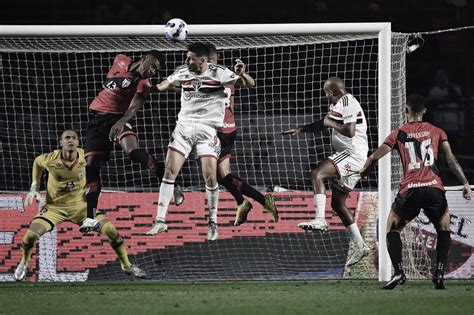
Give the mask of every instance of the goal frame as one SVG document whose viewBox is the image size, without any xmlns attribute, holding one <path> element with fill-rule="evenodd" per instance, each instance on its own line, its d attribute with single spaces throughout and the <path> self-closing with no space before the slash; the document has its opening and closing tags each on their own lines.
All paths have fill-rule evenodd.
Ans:
<svg viewBox="0 0 474 315">
<path fill-rule="evenodd" d="M 391 53 L 392 49 L 391 38 L 391 22 L 381 22 L 379 23 L 305 23 L 283 24 L 232 24 L 212 25 L 194 24 L 188 25 L 189 36 L 200 35 L 296 35 L 327 34 L 361 34 L 365 33 L 378 34 L 378 141 L 381 145 L 391 130 Z M 164 25 L 20 25 L 0 25 L 0 36 L 33 36 L 38 37 L 57 36 L 61 37 L 74 36 L 159 36 L 164 33 Z M 386 156 L 379 161 L 379 173 L 378 188 L 379 210 L 378 238 L 379 248 L 378 253 L 379 263 L 379 281 L 385 281 L 390 278 L 391 266 L 386 244 L 386 222 L 390 208 L 391 200 L 391 161 L 390 156 Z"/>
</svg>

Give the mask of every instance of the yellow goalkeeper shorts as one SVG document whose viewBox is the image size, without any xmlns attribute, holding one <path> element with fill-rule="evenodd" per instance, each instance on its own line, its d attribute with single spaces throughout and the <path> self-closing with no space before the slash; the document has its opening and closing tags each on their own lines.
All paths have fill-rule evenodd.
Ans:
<svg viewBox="0 0 474 315">
<path fill-rule="evenodd" d="M 63 206 L 49 205 L 47 204 L 42 207 L 38 214 L 34 217 L 32 221 L 39 223 L 45 227 L 47 231 L 51 230 L 56 226 L 64 222 L 71 222 L 76 224 L 80 226 L 87 216 L 87 203 L 78 203 L 68 206 Z M 96 213 L 96 220 L 100 222 L 107 217 L 102 213 Z"/>
</svg>

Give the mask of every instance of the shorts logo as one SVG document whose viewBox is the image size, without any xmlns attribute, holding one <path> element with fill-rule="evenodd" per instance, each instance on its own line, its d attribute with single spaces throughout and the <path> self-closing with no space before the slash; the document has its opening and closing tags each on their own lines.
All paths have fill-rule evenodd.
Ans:
<svg viewBox="0 0 474 315">
<path fill-rule="evenodd" d="M 351 170 L 351 165 L 347 163 L 344 165 L 344 169 L 348 172 L 352 171 Z"/>
</svg>

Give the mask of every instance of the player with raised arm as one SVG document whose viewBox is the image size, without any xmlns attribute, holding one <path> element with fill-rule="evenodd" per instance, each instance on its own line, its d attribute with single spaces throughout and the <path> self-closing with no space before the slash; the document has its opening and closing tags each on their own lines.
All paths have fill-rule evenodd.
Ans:
<svg viewBox="0 0 474 315">
<path fill-rule="evenodd" d="M 439 175 L 438 163 L 439 153 L 443 153 L 450 168 L 463 185 L 463 197 L 470 201 L 472 194 L 472 190 L 459 163 L 451 150 L 446 133 L 441 129 L 427 122 L 423 122 L 423 116 L 426 111 L 424 99 L 421 95 L 414 94 L 407 97 L 406 106 L 408 123 L 391 133 L 374 153 L 370 155 L 360 174 L 364 179 L 375 165 L 378 160 L 393 150 L 398 150 L 402 163 L 404 176 L 400 183 L 399 191 L 393 203 L 387 221 L 387 233 L 386 238 L 388 251 L 394 269 L 394 273 L 390 281 L 385 284 L 384 289 L 393 289 L 399 284 L 405 284 L 406 278 L 403 270 L 401 232 L 405 226 L 417 216 L 422 208 L 425 214 L 433 224 L 437 232 L 437 242 L 436 246 L 437 258 L 437 264 L 432 279 L 436 289 L 444 289 L 444 270 L 447 263 L 449 249 L 451 244 L 450 231 L 450 216 L 443 183 Z"/>
<path fill-rule="evenodd" d="M 234 92 L 235 88 L 234 84 L 229 84 L 225 87 L 228 100 L 225 108 L 224 125 L 217 128 L 217 135 L 221 144 L 221 149 L 217 164 L 217 179 L 232 195 L 237 203 L 236 219 L 233 225 L 237 226 L 245 222 L 249 213 L 253 206 L 243 195 L 250 197 L 261 204 L 268 213 L 272 214 L 274 221 L 278 223 L 278 212 L 275 203 L 274 196 L 271 194 L 263 195 L 253 187 L 230 171 L 230 162 L 231 152 L 234 146 L 237 134 L 237 130 L 234 117 Z M 240 87 L 251 87 L 255 86 L 255 81 L 246 71 L 246 66 L 240 59 L 236 59 L 236 63 L 234 67 L 234 71 L 242 80 Z M 217 65 L 219 56 L 215 47 L 212 43 L 207 43 L 210 50 L 209 63 Z"/>
<path fill-rule="evenodd" d="M 16 269 L 14 276 L 17 281 L 24 280 L 36 241 L 45 233 L 64 222 L 69 221 L 79 225 L 86 219 L 87 207 L 85 195 L 86 178 L 85 180 L 86 164 L 83 150 L 78 148 L 79 142 L 77 133 L 72 130 L 65 130 L 62 134 L 60 140 L 60 149 L 36 157 L 33 164 L 31 188 L 24 201 L 25 206 L 31 205 L 36 198 L 39 202 L 40 196 L 39 190 L 41 177 L 44 169 L 49 173 L 47 185 L 46 203 L 32 221 L 22 240 L 22 259 Z M 107 237 L 120 262 L 122 270 L 127 274 L 140 278 L 146 277 L 146 273 L 136 266 L 130 263 L 124 241 L 113 224 L 101 213 L 97 213 L 96 219 L 99 223 L 98 231 Z"/>
<path fill-rule="evenodd" d="M 152 235 L 166 231 L 168 227 L 165 222 L 166 214 L 169 204 L 175 179 L 187 158 L 192 154 L 199 160 L 203 177 L 205 182 L 209 213 L 208 234 L 208 240 L 217 240 L 217 212 L 219 189 L 216 176 L 217 162 L 220 151 L 220 142 L 217 136 L 215 128 L 223 126 L 225 108 L 227 101 L 225 86 L 244 80 L 233 72 L 223 66 L 208 63 L 210 51 L 206 44 L 199 42 L 188 44 L 185 65 L 178 67 L 175 72 L 155 87 L 158 92 L 169 90 L 181 85 L 181 107 L 176 125 L 169 144 L 165 162 L 165 172 L 160 188 L 156 219 L 152 228 L 147 234 Z"/>
<path fill-rule="evenodd" d="M 164 164 L 156 162 L 156 158 L 145 150 L 138 147 L 138 137 L 129 122 L 143 106 L 152 86 L 150 78 L 156 75 L 164 64 L 164 59 L 161 53 L 157 51 L 151 51 L 142 56 L 140 60 L 133 62 L 131 58 L 121 54 L 117 55 L 106 77 L 103 88 L 89 106 L 90 115 L 85 146 L 85 154 L 87 162 L 86 172 L 87 184 L 86 197 L 88 206 L 87 217 L 80 229 L 83 233 L 98 229 L 98 222 L 95 218 L 101 188 L 100 171 L 102 165 L 109 160 L 110 153 L 113 149 L 114 143 L 118 143 L 131 160 L 155 172 L 158 178 L 162 178 L 164 171 Z M 175 203 L 179 204 L 183 200 L 181 191 L 178 186 L 175 195 Z"/>
<path fill-rule="evenodd" d="M 301 229 L 326 231 L 328 227 L 325 217 L 326 195 L 325 180 L 330 180 L 332 191 L 331 206 L 341 219 L 356 248 L 352 255 L 345 264 L 350 267 L 372 252 L 363 240 L 358 227 L 345 204 L 346 199 L 360 179 L 359 172 L 367 158 L 368 149 L 367 130 L 367 125 L 365 116 L 361 106 L 354 96 L 347 92 L 343 81 L 337 77 L 330 77 L 325 81 L 323 89 L 326 96 L 331 102 L 328 115 L 321 121 L 303 127 L 287 130 L 282 133 L 287 134 L 297 134 L 301 132 L 322 130 L 327 127 L 332 129 L 332 147 L 337 152 L 328 157 L 311 172 L 314 194 L 314 205 L 317 217 L 311 221 L 298 224 Z"/>
</svg>

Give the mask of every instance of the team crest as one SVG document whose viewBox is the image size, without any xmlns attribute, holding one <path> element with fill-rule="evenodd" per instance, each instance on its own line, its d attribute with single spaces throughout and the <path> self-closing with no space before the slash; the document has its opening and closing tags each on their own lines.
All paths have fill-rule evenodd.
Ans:
<svg viewBox="0 0 474 315">
<path fill-rule="evenodd" d="M 202 84 L 202 81 L 200 80 L 192 80 L 191 83 L 192 86 L 195 91 L 198 91 L 200 88 Z"/>
<path fill-rule="evenodd" d="M 122 82 L 122 88 L 126 88 L 130 86 L 132 82 L 132 80 L 128 78 L 125 78 Z"/>
<path fill-rule="evenodd" d="M 77 176 L 80 181 L 83 177 L 84 179 L 84 172 L 78 172 Z"/>
<path fill-rule="evenodd" d="M 117 64 L 122 68 L 124 68 L 126 66 L 126 62 L 125 61 L 121 61 Z"/>
</svg>

